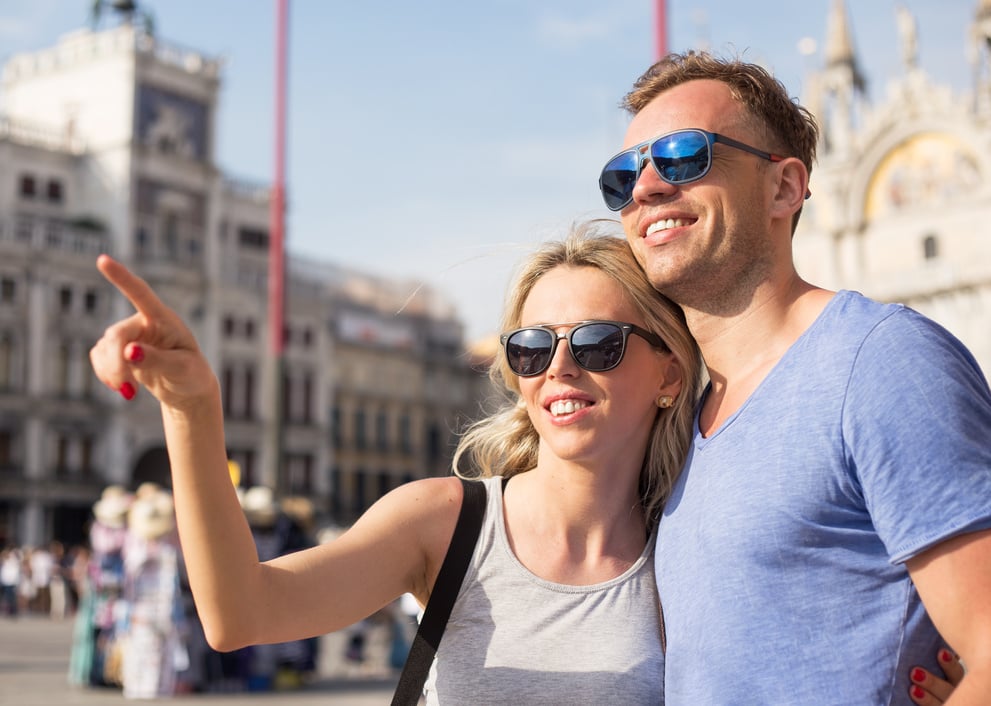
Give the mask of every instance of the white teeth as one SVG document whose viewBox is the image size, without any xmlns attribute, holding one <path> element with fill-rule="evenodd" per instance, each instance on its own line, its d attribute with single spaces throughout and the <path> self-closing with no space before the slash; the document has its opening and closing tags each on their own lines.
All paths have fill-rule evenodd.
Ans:
<svg viewBox="0 0 991 706">
<path fill-rule="evenodd" d="M 550 405 L 550 411 L 553 416 L 559 416 L 569 414 L 589 406 L 588 402 L 581 400 L 569 400 L 554 401 Z"/>
<path fill-rule="evenodd" d="M 660 220 L 649 225 L 646 232 L 647 235 L 677 227 L 681 227 L 689 225 L 690 221 L 683 219 L 674 219 L 670 218 Z"/>
</svg>

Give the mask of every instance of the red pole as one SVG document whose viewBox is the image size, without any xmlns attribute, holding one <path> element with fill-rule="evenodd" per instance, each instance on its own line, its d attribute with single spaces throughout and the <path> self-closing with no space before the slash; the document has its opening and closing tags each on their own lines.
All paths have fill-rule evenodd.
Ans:
<svg viewBox="0 0 991 706">
<path fill-rule="evenodd" d="M 271 353 L 278 359 L 282 356 L 284 344 L 284 289 L 285 191 L 286 99 L 287 30 L 288 0 L 276 0 L 277 20 L 276 24 L 275 129 L 275 151 L 274 180 L 270 202 L 269 266 L 268 289 L 269 298 L 270 346 Z"/>
<path fill-rule="evenodd" d="M 279 493 L 286 480 L 282 471 L 283 374 L 285 300 L 285 184 L 287 35 L 288 0 L 276 0 L 275 152 L 274 177 L 270 200 L 269 217 L 268 311 L 269 321 L 269 360 L 267 381 L 271 407 L 267 442 L 264 448 L 265 461 L 261 471 L 261 482 Z"/>
<path fill-rule="evenodd" d="M 656 34 L 655 38 L 656 44 L 656 60 L 663 58 L 668 52 L 666 0 L 656 0 L 656 19 L 655 30 Z"/>
</svg>

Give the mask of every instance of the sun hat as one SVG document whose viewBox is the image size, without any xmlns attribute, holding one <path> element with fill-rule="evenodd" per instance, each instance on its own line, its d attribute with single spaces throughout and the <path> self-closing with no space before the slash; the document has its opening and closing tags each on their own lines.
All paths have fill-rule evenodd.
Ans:
<svg viewBox="0 0 991 706">
<path fill-rule="evenodd" d="M 274 497 L 273 489 L 265 486 L 252 486 L 244 493 L 242 507 L 250 526 L 257 528 L 269 528 L 275 524 L 279 509 Z"/>
<path fill-rule="evenodd" d="M 99 522 L 110 527 L 118 528 L 125 526 L 128 511 L 133 500 L 133 496 L 121 485 L 109 485 L 102 491 L 101 498 L 93 505 L 93 514 Z"/>
<path fill-rule="evenodd" d="M 160 538 L 170 533 L 175 527 L 174 504 L 171 495 L 164 491 L 159 491 L 152 494 L 147 493 L 134 501 L 128 514 L 128 529 L 137 536 L 148 540 Z"/>
</svg>

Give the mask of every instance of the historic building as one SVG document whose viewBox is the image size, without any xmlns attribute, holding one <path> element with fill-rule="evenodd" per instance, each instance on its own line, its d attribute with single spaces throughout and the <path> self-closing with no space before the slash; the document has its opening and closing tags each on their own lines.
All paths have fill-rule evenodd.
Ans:
<svg viewBox="0 0 991 706">
<path fill-rule="evenodd" d="M 961 68 L 970 63 L 971 90 L 957 94 L 919 67 L 918 28 L 914 17 L 903 6 L 891 17 L 899 32 L 902 73 L 888 81 L 883 97 L 873 104 L 868 99 L 865 74 L 854 44 L 843 0 L 834 0 L 823 49 L 824 64 L 808 82 L 803 102 L 818 116 L 822 130 L 818 164 L 811 179 L 812 198 L 807 204 L 794 240 L 799 271 L 806 279 L 829 287 L 855 289 L 881 300 L 902 302 L 940 322 L 962 340 L 977 357 L 986 375 L 991 374 L 991 189 L 991 0 L 977 0 L 967 44 L 961 44 Z"/>
<path fill-rule="evenodd" d="M 81 541 L 91 506 L 107 483 L 134 487 L 145 479 L 168 483 L 168 462 L 157 404 L 146 391 L 129 403 L 98 383 L 89 366 L 88 350 L 109 323 L 129 313 L 129 304 L 101 279 L 93 264 L 98 253 L 109 252 L 142 275 L 191 326 L 222 384 L 229 456 L 240 468 L 242 485 L 266 484 L 283 493 L 310 496 L 323 516 L 347 524 L 386 490 L 413 478 L 447 473 L 456 434 L 476 412 L 487 382 L 470 361 L 453 307 L 428 288 L 292 258 L 288 262 L 284 353 L 280 362 L 268 352 L 267 284 L 269 231 L 268 185 L 241 183 L 221 173 L 213 159 L 221 62 L 162 40 L 127 22 L 103 31 L 81 30 L 61 38 L 55 47 L 11 57 L 3 67 L 0 120 L 0 540 L 34 545 L 51 539 Z M 282 459 L 273 469 L 264 459 Z"/>
</svg>

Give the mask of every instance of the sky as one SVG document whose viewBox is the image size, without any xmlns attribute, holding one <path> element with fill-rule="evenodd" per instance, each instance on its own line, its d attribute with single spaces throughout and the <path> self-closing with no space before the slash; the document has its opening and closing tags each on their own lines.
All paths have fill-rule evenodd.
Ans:
<svg viewBox="0 0 991 706">
<path fill-rule="evenodd" d="M 613 216 L 602 204 L 596 183 L 602 164 L 620 148 L 628 119 L 617 105 L 628 88 L 655 58 L 655 0 L 430 0 L 416 3 L 408 0 L 290 0 L 287 164 L 287 248 L 291 256 L 330 262 L 379 276 L 427 282 L 454 304 L 470 342 L 497 332 L 505 293 L 516 265 L 540 242 L 561 237 L 575 220 Z M 144 0 L 159 38 L 224 60 L 214 160 L 231 177 L 267 183 L 274 172 L 275 0 Z M 676 51 L 702 46 L 722 55 L 738 55 L 766 66 L 800 99 L 806 73 L 821 66 L 821 53 L 809 49 L 824 42 L 827 13 L 835 0 L 668 0 L 668 48 Z M 846 0 L 854 41 L 875 102 L 884 97 L 886 83 L 903 72 L 895 16 L 900 3 L 917 18 L 920 66 L 932 76 L 960 91 L 968 89 L 970 72 L 964 41 L 979 0 Z M 16 53 L 48 48 L 63 34 L 88 24 L 91 0 L 0 0 L 0 62 Z"/>
</svg>

